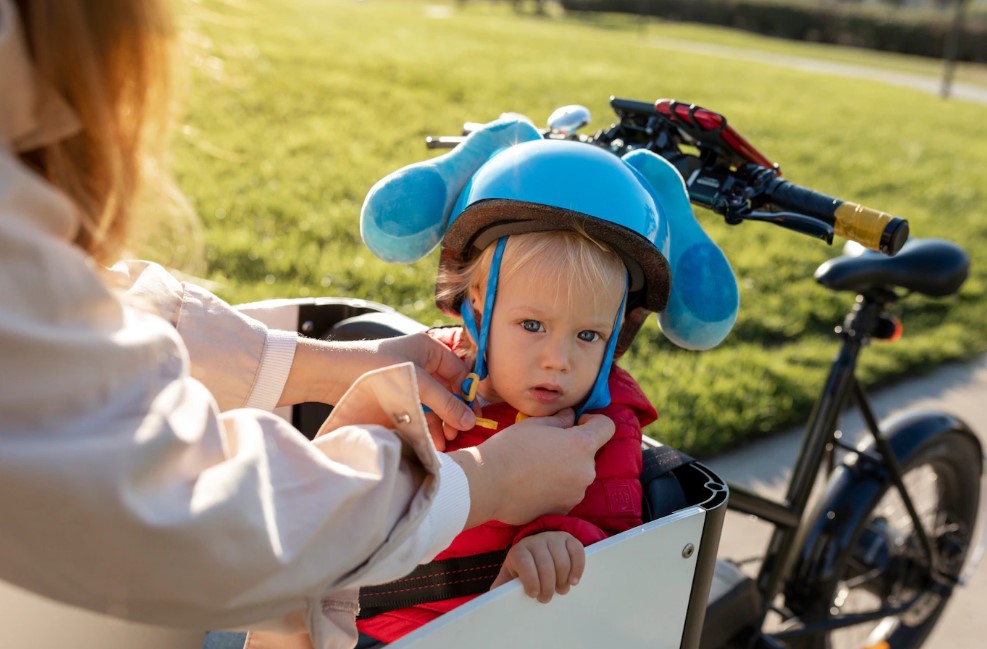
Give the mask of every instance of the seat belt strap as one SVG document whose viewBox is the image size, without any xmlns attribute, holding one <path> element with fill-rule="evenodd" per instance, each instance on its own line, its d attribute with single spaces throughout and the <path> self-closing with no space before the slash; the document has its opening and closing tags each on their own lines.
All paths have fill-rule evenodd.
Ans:
<svg viewBox="0 0 987 649">
<path fill-rule="evenodd" d="M 687 506 L 689 502 L 685 490 L 674 473 L 675 469 L 693 462 L 693 458 L 675 448 L 663 444 L 644 449 L 642 471 L 640 479 L 643 491 L 642 508 L 642 521 L 649 522 Z"/>
<path fill-rule="evenodd" d="M 360 610 L 358 618 L 368 618 L 391 610 L 468 595 L 475 595 L 487 592 L 499 573 L 507 554 L 507 550 L 499 550 L 480 554 L 442 560 L 420 565 L 405 577 L 384 584 L 362 587 L 359 594 Z"/>
<path fill-rule="evenodd" d="M 645 484 L 681 466 L 694 462 L 693 458 L 681 451 L 673 447 L 664 444 L 646 448 L 643 452 L 643 463 L 640 481 Z"/>
</svg>

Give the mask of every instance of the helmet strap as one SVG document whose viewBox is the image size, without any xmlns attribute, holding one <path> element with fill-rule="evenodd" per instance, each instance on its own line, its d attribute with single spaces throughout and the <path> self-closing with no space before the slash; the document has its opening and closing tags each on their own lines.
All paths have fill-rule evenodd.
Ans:
<svg viewBox="0 0 987 649">
<path fill-rule="evenodd" d="M 463 393 L 467 395 L 466 402 L 471 403 L 475 398 L 478 383 L 486 378 L 488 373 L 485 357 L 493 309 L 495 301 L 501 263 L 508 236 L 498 238 L 490 265 L 480 327 L 477 329 L 472 301 L 466 295 L 461 302 L 460 310 L 464 325 L 476 344 L 477 349 L 473 372 L 465 379 L 461 387 Z"/>
<path fill-rule="evenodd" d="M 586 411 L 605 407 L 610 404 L 611 397 L 609 392 L 608 381 L 610 372 L 614 358 L 616 343 L 618 339 L 627 298 L 629 279 L 625 283 L 622 300 L 616 316 L 613 331 L 608 341 L 604 356 L 597 376 L 589 395 L 576 412 L 576 420 Z"/>
</svg>

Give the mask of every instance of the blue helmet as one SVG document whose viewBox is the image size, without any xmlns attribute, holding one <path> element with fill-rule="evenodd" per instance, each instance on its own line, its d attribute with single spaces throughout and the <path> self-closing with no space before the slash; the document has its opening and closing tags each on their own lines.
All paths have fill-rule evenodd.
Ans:
<svg viewBox="0 0 987 649">
<path fill-rule="evenodd" d="M 485 248 L 504 236 L 529 232 L 578 229 L 608 246 L 624 260 L 629 279 L 623 322 L 616 345 L 616 355 L 625 351 L 648 314 L 663 310 L 668 300 L 670 287 L 668 256 L 669 238 L 667 220 L 656 203 L 646 181 L 637 170 L 613 154 L 596 147 L 565 140 L 538 139 L 518 144 L 497 152 L 479 168 L 461 192 L 451 212 L 447 229 L 441 243 L 440 267 L 456 271 Z M 461 297 L 449 299 L 436 298 L 439 308 L 452 315 L 460 314 Z M 442 285 L 436 287 L 438 296 L 443 293 Z"/>
<path fill-rule="evenodd" d="M 684 180 L 668 161 L 649 150 L 637 149 L 620 156 L 584 143 L 543 138 L 540 132 L 526 120 L 504 117 L 480 127 L 448 154 L 403 167 L 377 182 L 366 197 L 361 214 L 361 235 L 370 249 L 382 260 L 413 263 L 441 244 L 440 266 L 455 272 L 481 250 L 509 234 L 577 228 L 609 246 L 624 259 L 629 279 L 616 353 L 625 351 L 648 314 L 657 311 L 662 332 L 675 344 L 686 349 L 710 349 L 723 340 L 735 322 L 739 304 L 737 284 L 727 259 L 694 217 Z M 445 312 L 455 315 L 462 299 L 438 297 L 437 304 Z M 445 294 L 444 286 L 437 286 L 438 295 Z"/>
</svg>

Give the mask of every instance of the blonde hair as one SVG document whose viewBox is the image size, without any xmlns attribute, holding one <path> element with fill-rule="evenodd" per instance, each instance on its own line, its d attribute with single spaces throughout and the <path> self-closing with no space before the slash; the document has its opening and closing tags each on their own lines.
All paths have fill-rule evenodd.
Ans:
<svg viewBox="0 0 987 649">
<path fill-rule="evenodd" d="M 162 156 L 169 112 L 172 27 L 168 0 L 15 0 L 21 15 L 31 53 L 39 74 L 62 95 L 81 120 L 82 131 L 66 139 L 22 154 L 22 159 L 69 196 L 79 211 L 81 226 L 75 242 L 101 263 L 111 263 L 126 243 L 129 223 L 147 155 Z"/>
<path fill-rule="evenodd" d="M 565 293 L 569 301 L 590 298 L 599 306 L 605 301 L 602 297 L 622 288 L 627 276 L 626 266 L 619 255 L 581 230 L 558 230 L 511 235 L 507 241 L 501 263 L 500 276 L 504 278 L 523 272 L 543 283 L 554 277 L 557 291 Z M 484 296 L 490 265 L 496 245 L 492 244 L 458 270 L 440 269 L 437 284 L 440 288 L 436 299 L 457 304 L 472 291 Z M 465 353 L 470 354 L 474 351 L 472 343 L 464 336 Z M 474 304 L 478 310 L 483 304 Z"/>
</svg>

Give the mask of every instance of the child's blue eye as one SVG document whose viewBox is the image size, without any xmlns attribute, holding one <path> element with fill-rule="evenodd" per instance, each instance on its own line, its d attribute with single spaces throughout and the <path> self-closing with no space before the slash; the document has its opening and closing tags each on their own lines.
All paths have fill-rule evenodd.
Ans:
<svg viewBox="0 0 987 649">
<path fill-rule="evenodd" d="M 600 334 L 595 331 L 585 330 L 578 333 L 577 336 L 581 341 L 588 342 L 594 342 L 601 339 Z"/>
<path fill-rule="evenodd" d="M 539 332 L 544 330 L 540 321 L 534 320 L 525 320 L 521 322 L 522 328 L 527 331 L 532 332 Z"/>
</svg>

